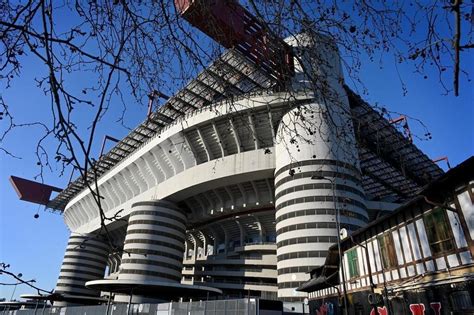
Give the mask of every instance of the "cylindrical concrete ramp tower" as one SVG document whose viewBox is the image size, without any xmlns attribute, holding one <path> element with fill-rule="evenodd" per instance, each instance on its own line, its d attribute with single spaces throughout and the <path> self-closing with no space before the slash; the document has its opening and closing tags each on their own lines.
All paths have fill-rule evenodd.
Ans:
<svg viewBox="0 0 474 315">
<path fill-rule="evenodd" d="M 92 280 L 102 279 L 106 268 L 108 253 L 108 249 L 107 244 L 103 242 L 101 238 L 94 235 L 86 234 L 82 235 L 76 234 L 71 234 L 66 250 L 55 292 L 74 295 L 98 297 L 101 292 L 85 288 L 85 282 Z"/>
<path fill-rule="evenodd" d="M 161 200 L 155 201 L 139 202 L 132 205 L 132 210 L 130 214 L 124 246 L 124 250 L 119 275 L 119 280 L 132 280 L 172 282 L 179 283 L 181 279 L 182 264 L 184 252 L 185 230 L 185 215 L 177 206 L 167 201 Z"/>
<path fill-rule="evenodd" d="M 347 97 L 342 86 L 342 76 L 337 51 L 334 46 L 321 37 L 312 38 L 303 35 L 291 43 L 299 46 L 304 67 L 298 67 L 294 89 L 301 93 L 311 93 L 314 97 L 314 103 L 291 109 L 282 119 L 277 133 L 275 183 L 277 248 L 278 294 L 279 298 L 286 301 L 299 301 L 307 294 L 294 290 L 309 278 L 307 272 L 324 263 L 328 248 L 337 241 L 336 213 L 334 203 L 341 211 L 341 226 L 353 230 L 366 224 L 367 216 L 359 166 L 358 156 Z"/>
</svg>

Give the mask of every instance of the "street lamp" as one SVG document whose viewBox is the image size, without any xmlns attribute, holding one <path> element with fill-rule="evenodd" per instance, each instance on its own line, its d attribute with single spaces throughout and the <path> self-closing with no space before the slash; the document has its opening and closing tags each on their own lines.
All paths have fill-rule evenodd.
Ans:
<svg viewBox="0 0 474 315">
<path fill-rule="evenodd" d="M 341 269 L 342 278 L 344 295 L 343 297 L 344 301 L 344 311 L 345 315 L 349 314 L 348 313 L 348 303 L 347 305 L 348 300 L 347 295 L 345 275 L 342 255 L 341 246 L 340 231 L 341 233 L 340 224 L 340 212 L 337 206 L 335 190 L 336 186 L 335 182 L 333 179 L 319 175 L 315 175 L 310 178 L 313 180 L 326 180 L 331 183 L 333 199 L 335 214 L 336 221 L 337 237 L 337 241 L 339 258 L 339 262 Z"/>
<path fill-rule="evenodd" d="M 11 296 L 10 301 L 13 301 L 13 298 L 17 288 L 18 283 L 19 284 L 21 284 L 21 282 L 16 283 L 14 285 L 14 289 Z M 22 273 L 20 273 L 17 275 L 18 279 L 22 277 L 23 276 Z"/>
</svg>

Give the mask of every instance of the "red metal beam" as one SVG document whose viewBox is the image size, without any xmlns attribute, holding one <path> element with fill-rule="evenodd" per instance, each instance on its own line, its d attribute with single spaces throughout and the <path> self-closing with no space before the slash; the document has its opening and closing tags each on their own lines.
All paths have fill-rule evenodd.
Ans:
<svg viewBox="0 0 474 315">
<path fill-rule="evenodd" d="M 109 140 L 114 142 L 116 143 L 121 141 L 108 135 L 105 135 L 103 139 L 99 156 L 99 158 L 103 155 L 104 151 L 105 145 L 108 139 Z"/>
<path fill-rule="evenodd" d="M 292 48 L 281 39 L 269 33 L 267 27 L 244 8 L 235 0 L 175 0 L 175 4 L 178 12 L 184 19 L 222 45 L 227 48 L 234 48 L 236 49 L 275 78 L 281 82 L 286 80 L 294 74 L 294 64 Z"/>
<path fill-rule="evenodd" d="M 402 115 L 397 118 L 392 120 L 389 120 L 390 123 L 393 124 L 403 123 L 402 128 L 403 126 L 404 133 L 406 137 L 411 141 L 409 142 L 413 142 L 413 139 L 410 128 L 409 127 L 407 117 L 404 115 Z"/>
<path fill-rule="evenodd" d="M 452 169 L 451 168 L 448 157 L 446 156 L 442 156 L 444 157 L 441 157 L 434 159 L 433 160 L 434 163 L 437 163 L 441 161 L 446 161 L 448 168 L 448 169 Z"/>
<path fill-rule="evenodd" d="M 10 176 L 10 181 L 13 187 L 17 193 L 20 200 L 28 201 L 34 203 L 44 205 L 48 204 L 52 191 L 61 192 L 62 189 L 52 186 L 47 185 L 33 181 L 21 178 L 14 176 Z"/>
</svg>

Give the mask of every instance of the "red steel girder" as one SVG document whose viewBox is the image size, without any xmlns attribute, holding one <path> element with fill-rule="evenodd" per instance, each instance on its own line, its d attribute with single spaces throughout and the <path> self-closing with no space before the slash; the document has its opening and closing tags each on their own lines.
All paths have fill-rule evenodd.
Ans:
<svg viewBox="0 0 474 315">
<path fill-rule="evenodd" d="M 10 181 L 13 187 L 17 193 L 20 200 L 28 201 L 37 204 L 44 205 L 48 204 L 52 192 L 60 192 L 63 190 L 56 187 L 33 181 L 21 178 L 14 176 L 10 176 Z"/>
<path fill-rule="evenodd" d="M 280 82 L 284 82 L 294 74 L 294 67 L 293 52 L 292 48 L 281 39 L 271 34 L 266 26 L 238 3 L 236 0 L 175 0 L 175 4 L 179 14 L 192 25 L 197 28 L 222 45 L 227 48 L 235 48 L 249 59 L 268 73 Z"/>
</svg>

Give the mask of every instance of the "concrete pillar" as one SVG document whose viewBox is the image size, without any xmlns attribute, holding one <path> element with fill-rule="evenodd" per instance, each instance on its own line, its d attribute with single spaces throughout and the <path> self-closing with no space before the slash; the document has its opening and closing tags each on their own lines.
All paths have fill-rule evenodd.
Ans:
<svg viewBox="0 0 474 315">
<path fill-rule="evenodd" d="M 159 201 L 139 202 L 132 205 L 132 210 L 130 214 L 124 246 L 124 250 L 118 279 L 146 280 L 151 280 L 167 282 L 181 282 L 181 277 L 182 263 L 184 251 L 185 229 L 185 216 L 183 212 L 173 204 L 167 201 L 161 200 Z"/>
<path fill-rule="evenodd" d="M 276 143 L 275 195 L 277 245 L 278 295 L 280 299 L 287 301 L 301 301 L 307 294 L 294 290 L 309 278 L 308 271 L 324 263 L 328 248 L 337 241 L 336 215 L 334 200 L 340 209 L 343 202 L 347 204 L 346 211 L 341 217 L 342 226 L 353 230 L 364 225 L 367 221 L 364 193 L 362 189 L 358 155 L 347 96 L 342 85 L 342 74 L 337 48 L 321 36 L 314 38 L 302 35 L 289 43 L 299 46 L 300 59 L 304 64 L 297 64 L 297 73 L 293 87 L 297 90 L 305 90 L 314 95 L 314 103 L 294 108 L 284 115 L 278 129 Z M 310 178 L 314 176 L 325 177 L 317 180 Z M 335 201 L 332 194 L 336 195 Z"/>
<path fill-rule="evenodd" d="M 229 245 L 230 239 L 228 231 L 224 228 L 223 227 L 224 235 L 224 245 L 225 245 L 224 249 L 224 253 L 227 255 L 229 251 Z"/>
<path fill-rule="evenodd" d="M 154 201 L 140 202 L 133 204 L 129 219 L 118 280 L 124 280 L 155 281 L 181 283 L 183 259 L 185 248 L 185 214 L 174 204 L 164 200 Z M 123 297 L 117 296 L 116 301 L 123 301 Z M 140 301 L 134 298 L 134 302 Z"/>
<path fill-rule="evenodd" d="M 194 242 L 194 257 L 195 259 L 199 259 L 200 258 L 199 256 L 200 252 L 202 257 L 202 242 L 198 236 L 198 232 L 193 232 L 195 233 L 191 233 L 191 236 Z M 201 252 L 200 250 L 201 247 Z"/>
<path fill-rule="evenodd" d="M 201 231 L 199 231 L 199 232 L 203 238 L 203 256 L 206 257 L 207 257 L 207 249 L 209 242 L 207 235 L 205 234 Z"/>
<path fill-rule="evenodd" d="M 61 268 L 59 278 L 54 292 L 75 295 L 98 297 L 100 293 L 99 291 L 91 290 L 85 287 L 85 283 L 92 280 L 103 279 L 107 263 L 108 251 L 108 246 L 101 238 L 90 234 L 83 234 L 81 235 L 72 233 L 69 239 Z M 62 302 L 60 303 L 55 303 L 55 305 L 62 306 L 69 304 Z"/>
<path fill-rule="evenodd" d="M 245 245 L 245 240 L 246 236 L 245 229 L 241 226 L 243 225 L 239 222 L 236 218 L 234 222 L 237 224 L 239 231 L 239 242 L 240 242 L 239 246 L 242 247 Z"/>
<path fill-rule="evenodd" d="M 186 238 L 185 241 L 184 246 L 185 244 L 184 259 L 186 259 L 187 261 L 188 257 L 189 245 L 188 246 L 189 242 Z"/>
<path fill-rule="evenodd" d="M 214 234 L 213 245 L 213 255 L 217 255 L 218 253 L 218 248 L 219 242 L 217 234 Z"/>
</svg>

